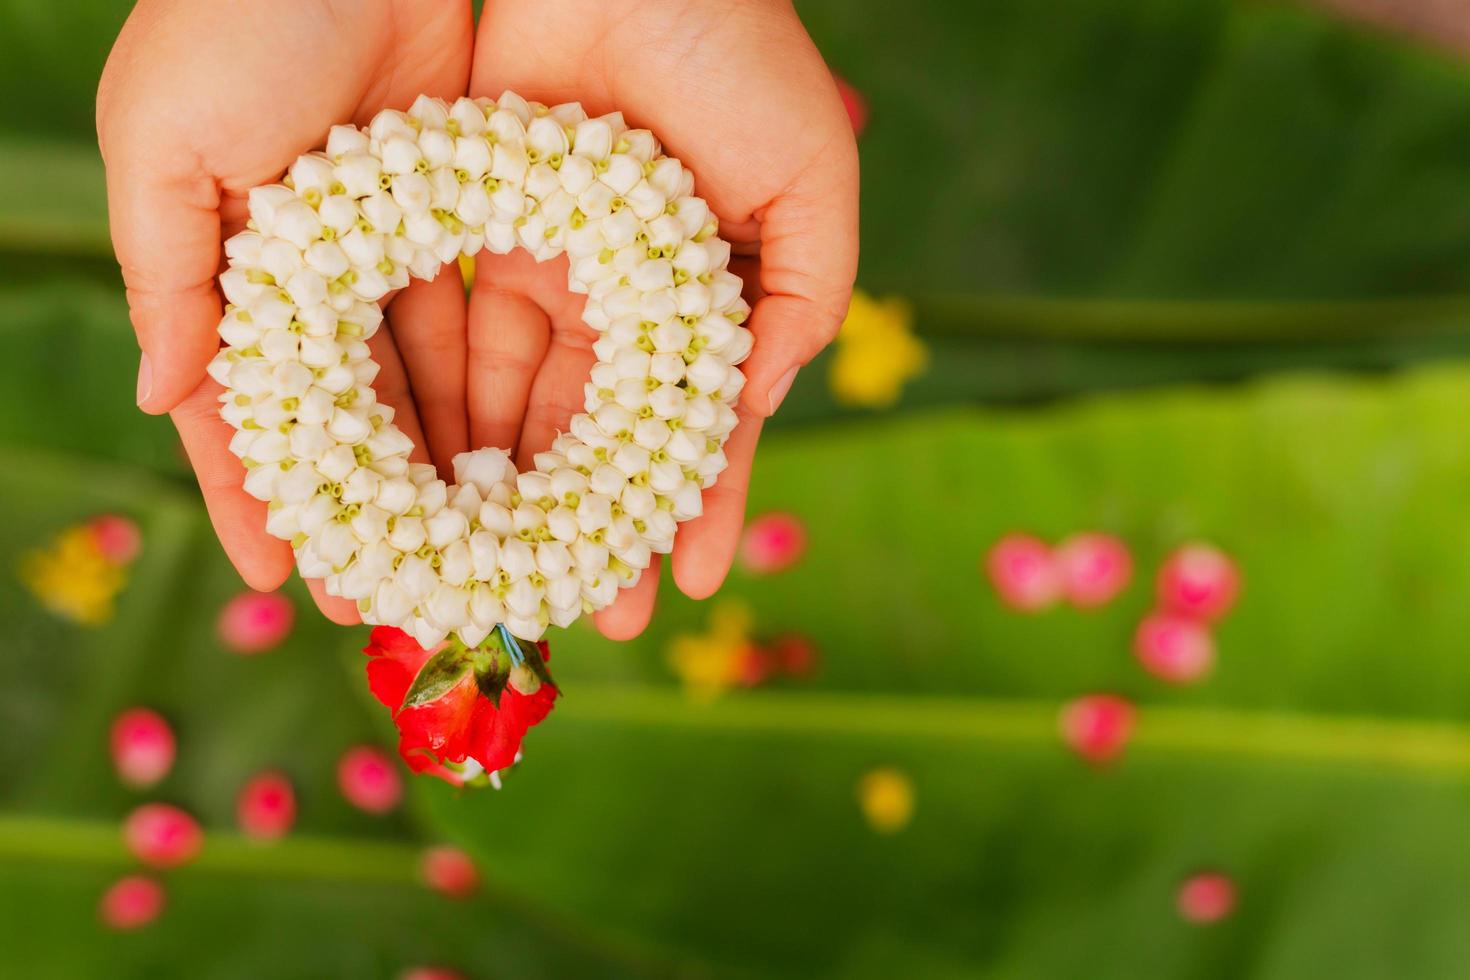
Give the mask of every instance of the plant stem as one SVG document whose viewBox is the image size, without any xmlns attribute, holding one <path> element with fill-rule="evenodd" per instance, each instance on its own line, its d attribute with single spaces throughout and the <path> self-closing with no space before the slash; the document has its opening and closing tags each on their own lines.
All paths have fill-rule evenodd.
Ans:
<svg viewBox="0 0 1470 980">
<path fill-rule="evenodd" d="M 821 693 L 741 692 L 710 702 L 695 701 L 672 689 L 606 686 L 574 690 L 556 722 L 700 730 L 718 733 L 901 739 L 942 738 L 1001 744 L 1038 745 L 1057 744 L 1058 703 L 1045 701 Z M 1470 772 L 1470 726 L 1455 723 L 1194 707 L 1142 706 L 1129 752 L 1166 756 L 1207 756 L 1274 761 L 1312 762 L 1345 766 L 1462 775 Z"/>
<path fill-rule="evenodd" d="M 321 879 L 341 882 L 417 886 L 421 847 L 406 843 L 358 838 L 330 838 L 295 834 L 272 843 L 258 842 L 230 832 L 210 832 L 198 857 L 188 865 L 188 871 L 279 879 Z M 124 847 L 117 822 L 0 814 L 0 860 L 126 867 L 137 863 Z"/>
<path fill-rule="evenodd" d="M 1470 333 L 1470 296 L 1441 296 L 1323 301 L 1143 300 L 1098 297 L 1054 298 L 1035 296 L 932 294 L 915 296 L 916 326 L 921 334 L 948 337 L 1129 343 L 1152 342 L 1189 345 L 1212 343 L 1266 343 L 1279 344 Z"/>
</svg>

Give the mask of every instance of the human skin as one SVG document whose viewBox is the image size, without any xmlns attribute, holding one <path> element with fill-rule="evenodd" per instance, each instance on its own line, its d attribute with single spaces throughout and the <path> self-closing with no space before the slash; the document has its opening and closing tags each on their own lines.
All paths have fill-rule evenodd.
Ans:
<svg viewBox="0 0 1470 980">
<path fill-rule="evenodd" d="M 592 113 L 621 110 L 633 125 L 649 128 L 696 175 L 696 189 L 720 218 L 720 234 L 733 245 L 732 270 L 745 279 L 756 345 L 742 368 L 748 378 L 738 411 L 740 422 L 725 448 L 731 466 L 705 494 L 704 515 L 681 526 L 670 560 L 674 580 L 685 594 L 702 599 L 717 590 L 731 565 L 741 531 L 751 464 L 762 422 L 775 410 L 798 369 L 832 339 L 845 313 L 857 264 L 858 163 L 853 131 L 830 73 L 788 2 L 775 0 L 501 0 L 487 3 L 479 25 L 470 93 L 492 97 L 507 88 L 549 104 L 577 99 Z M 517 437 L 521 460 L 546 447 L 582 401 L 581 388 L 593 362 L 592 333 L 580 320 L 580 298 L 566 294 L 564 261 L 538 265 L 522 253 L 480 260 L 470 307 L 472 346 L 469 404 L 483 408 L 471 434 L 475 444 L 504 445 Z M 600 629 L 616 639 L 637 634 L 649 620 L 659 579 L 657 559 L 636 585 L 597 617 Z"/>
<path fill-rule="evenodd" d="M 288 545 L 265 535 L 265 505 L 243 493 L 241 464 L 228 453 L 229 427 L 217 417 L 218 387 L 204 372 L 218 345 L 220 241 L 242 227 L 249 188 L 276 180 L 297 155 L 321 144 L 330 125 L 349 119 L 362 125 L 383 107 L 406 108 L 420 92 L 451 100 L 462 94 L 497 96 L 505 87 L 542 102 L 581 101 L 591 114 L 621 109 L 632 125 L 650 128 L 691 169 L 737 255 L 731 268 L 746 280 L 756 341 L 735 432 L 726 448 L 731 466 L 705 495 L 705 514 L 681 527 L 671 561 L 676 584 L 697 599 L 718 589 L 734 558 L 759 424 L 778 406 L 796 371 L 835 335 L 850 296 L 857 254 L 857 159 L 852 131 L 831 77 L 787 0 L 488 0 L 476 35 L 469 4 L 451 0 L 253 0 L 141 0 L 107 61 L 98 96 L 98 133 L 107 170 L 112 231 L 141 347 L 138 405 L 150 413 L 170 412 L 190 457 L 221 543 L 248 585 L 273 590 L 289 576 L 293 563 Z M 565 258 L 539 264 L 519 251 L 506 257 L 481 253 L 468 302 L 455 273 L 410 285 L 386 305 L 389 329 L 373 339 L 379 398 L 394 406 L 419 455 L 446 472 L 454 454 L 485 446 L 509 447 L 524 465 L 580 410 L 595 336 L 580 320 L 582 298 L 567 291 Z M 657 561 L 636 585 L 595 617 L 600 630 L 616 639 L 635 636 L 648 622 L 659 578 Z M 337 622 L 356 622 L 356 607 L 309 583 L 320 607 Z"/>
</svg>

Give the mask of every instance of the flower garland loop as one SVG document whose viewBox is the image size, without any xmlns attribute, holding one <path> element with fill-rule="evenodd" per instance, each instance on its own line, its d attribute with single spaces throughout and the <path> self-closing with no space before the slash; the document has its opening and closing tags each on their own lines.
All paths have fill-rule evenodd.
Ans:
<svg viewBox="0 0 1470 980">
<path fill-rule="evenodd" d="M 609 604 L 674 540 L 677 523 L 702 513 L 701 493 L 727 465 L 722 446 L 736 424 L 734 404 L 745 381 L 737 366 L 752 348 L 741 280 L 727 269 L 730 251 L 689 173 L 645 130 L 628 129 L 619 113 L 589 119 L 578 103 L 547 107 L 506 92 L 497 100 L 419 98 L 406 113 L 385 109 L 365 128 L 333 126 L 324 151 L 299 156 L 282 183 L 252 189 L 249 227 L 225 243 L 229 268 L 218 278 L 229 305 L 218 329 L 225 345 L 208 370 L 223 387 L 220 415 L 236 430 L 229 447 L 246 467 L 245 489 L 269 505 L 268 532 L 292 543 L 301 575 L 324 580 L 328 593 L 356 601 L 366 622 L 401 628 L 429 650 L 450 637 L 476 648 L 501 624 L 526 641 Z M 507 253 L 520 246 L 541 261 L 568 253 L 570 290 L 588 295 L 582 319 L 599 333 L 583 408 L 529 471 L 518 473 L 505 450 L 483 449 L 455 457 L 455 486 L 440 480 L 433 466 L 408 462 L 413 445 L 373 393 L 377 366 L 366 343 L 383 322 L 379 301 L 414 278 L 431 279 L 460 254 Z"/>
</svg>

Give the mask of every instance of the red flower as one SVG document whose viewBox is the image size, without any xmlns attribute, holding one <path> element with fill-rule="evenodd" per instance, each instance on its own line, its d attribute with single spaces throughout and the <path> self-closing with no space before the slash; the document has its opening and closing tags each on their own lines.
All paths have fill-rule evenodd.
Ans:
<svg viewBox="0 0 1470 980">
<path fill-rule="evenodd" d="M 1110 602 L 1127 586 L 1132 574 L 1132 559 L 1126 545 L 1116 537 L 1098 532 L 1085 532 L 1068 538 L 1056 549 L 1055 559 L 1063 593 L 1078 608 L 1094 608 Z"/>
<path fill-rule="evenodd" d="M 146 708 L 132 708 L 123 712 L 114 720 L 110 734 L 111 752 L 114 766 L 121 780 L 128 785 L 137 788 L 147 787 L 163 779 L 171 769 L 175 756 L 175 739 L 167 722 L 159 714 Z"/>
<path fill-rule="evenodd" d="M 398 771 L 388 755 L 374 746 L 360 745 L 347 750 L 339 760 L 337 772 L 339 790 L 348 802 L 359 809 L 372 814 L 385 814 L 398 805 L 402 796 L 402 781 Z"/>
<path fill-rule="evenodd" d="M 1180 915 L 1185 921 L 1196 924 L 1209 924 L 1220 921 L 1230 915 L 1236 905 L 1237 891 L 1234 880 L 1222 872 L 1208 871 L 1194 874 L 1181 883 L 1176 896 L 1176 903 Z"/>
<path fill-rule="evenodd" d="M 1168 613 L 1155 613 L 1144 619 L 1135 633 L 1134 651 L 1141 664 L 1151 673 L 1165 681 L 1176 684 L 1187 684 L 1200 680 L 1207 675 L 1213 666 L 1216 652 L 1213 638 L 1206 627 L 1192 619 Z"/>
<path fill-rule="evenodd" d="M 151 923 L 162 911 L 166 901 L 164 889 L 157 881 L 143 875 L 130 875 L 115 882 L 104 894 L 99 904 L 99 915 L 104 924 L 113 929 L 122 930 L 136 929 Z"/>
<path fill-rule="evenodd" d="M 1237 565 L 1231 557 L 1212 545 L 1196 543 L 1182 546 L 1170 555 L 1159 571 L 1157 582 L 1158 599 L 1165 608 L 1179 614 L 1207 622 L 1219 619 L 1235 604 L 1240 588 L 1240 575 Z"/>
<path fill-rule="evenodd" d="M 185 864 L 197 855 L 203 844 L 203 834 L 196 820 L 178 807 L 162 803 L 148 803 L 137 808 L 124 820 L 123 831 L 124 841 L 129 850 L 144 863 L 161 868 Z"/>
<path fill-rule="evenodd" d="M 279 838 L 289 831 L 295 820 L 296 804 L 293 786 L 282 773 L 266 772 L 252 777 L 245 785 L 237 798 L 237 821 L 246 836 L 267 840 Z"/>
<path fill-rule="evenodd" d="M 742 566 L 752 574 L 761 575 L 773 574 L 789 568 L 799 560 L 806 549 L 807 537 L 805 526 L 799 518 L 786 513 L 768 513 L 751 520 L 742 533 L 739 554 Z"/>
<path fill-rule="evenodd" d="M 994 543 L 985 560 L 985 569 L 1002 601 L 1013 609 L 1024 612 L 1035 612 L 1052 605 L 1061 595 L 1062 583 L 1053 551 L 1042 540 L 1024 533 L 1009 533 Z"/>
<path fill-rule="evenodd" d="M 291 600 L 282 594 L 245 591 L 233 597 L 222 609 L 217 620 L 217 632 L 222 643 L 226 648 L 238 654 L 249 655 L 266 652 L 279 645 L 291 632 L 294 622 L 295 611 Z"/>
<path fill-rule="evenodd" d="M 462 850 L 449 846 L 430 847 L 422 856 L 420 870 L 425 883 L 432 889 L 451 898 L 465 898 L 473 894 L 479 886 L 479 874 L 472 858 Z"/>
<path fill-rule="evenodd" d="M 100 515 L 92 519 L 88 524 L 95 546 L 105 559 L 117 565 L 128 565 L 138 556 L 142 546 L 141 533 L 136 523 L 129 519 L 118 515 Z"/>
<path fill-rule="evenodd" d="M 409 635 L 392 627 L 376 627 L 364 652 L 370 657 L 367 667 L 370 689 L 376 698 L 392 710 L 400 735 L 399 753 L 415 772 L 429 772 L 454 783 L 464 781 L 455 768 L 470 760 L 492 773 L 514 763 L 526 731 L 548 715 L 558 692 L 544 666 L 550 650 L 544 641 L 535 645 L 538 659 L 522 644 L 523 663 L 515 666 L 495 633 L 479 648 L 470 649 L 455 640 L 426 651 Z"/>
<path fill-rule="evenodd" d="M 1122 754 L 1131 736 L 1136 720 L 1136 710 L 1131 702 L 1112 694 L 1090 694 L 1064 704 L 1059 719 L 1059 728 L 1064 743 L 1073 751 L 1088 762 L 1098 765 L 1109 763 Z"/>
</svg>

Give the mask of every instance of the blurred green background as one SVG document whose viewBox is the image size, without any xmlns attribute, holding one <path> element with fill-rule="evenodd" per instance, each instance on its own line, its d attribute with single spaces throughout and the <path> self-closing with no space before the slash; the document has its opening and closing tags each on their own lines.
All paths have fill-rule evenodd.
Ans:
<svg viewBox="0 0 1470 980">
<path fill-rule="evenodd" d="M 333 774 L 345 747 L 393 738 L 362 677 L 362 631 L 329 627 L 294 584 L 299 626 L 280 650 L 248 659 L 224 652 L 214 617 L 241 585 L 220 554 L 169 425 L 132 409 L 136 353 L 110 248 L 91 118 L 96 76 L 129 5 L 123 0 L 0 0 L 0 447 L 0 614 L 9 625 L 0 646 L 0 974 L 31 977 L 394 977 L 411 964 L 444 964 L 469 977 L 1462 977 L 1470 960 L 1470 505 L 1470 70 L 1447 57 L 1293 6 L 1213 0 L 804 0 L 797 6 L 831 65 L 865 97 L 862 289 L 908 300 L 929 364 L 889 412 L 839 406 L 830 389 L 831 354 L 807 369 L 763 442 L 749 512 L 786 511 L 805 522 L 810 548 L 795 568 L 768 577 L 737 571 L 718 598 L 699 605 L 667 592 L 646 635 L 618 646 L 576 627 L 557 643 L 555 667 L 567 694 L 501 792 L 463 793 L 417 778 L 398 813 L 372 818 L 342 801 Z M 1243 600 L 1218 631 L 1219 666 L 1202 684 L 1174 689 L 1144 673 L 1128 649 L 1160 560 L 1182 540 L 1213 540 L 1241 564 Z M 1020 615 L 1003 607 L 978 567 L 991 543 L 1016 528 L 1054 539 L 1095 527 L 1125 539 L 1138 567 L 1132 586 L 1105 609 Z M 145 543 L 110 623 L 91 630 L 51 617 L 18 582 L 20 555 L 104 511 L 135 518 Z M 672 640 L 707 629 L 712 606 L 743 601 L 759 635 L 800 631 L 822 651 L 815 676 L 692 700 L 667 661 Z M 158 797 L 197 813 L 210 840 L 197 862 L 165 875 L 170 907 L 149 929 L 115 934 L 97 923 L 98 896 L 131 866 L 116 827 L 129 808 Z M 107 725 L 134 703 L 162 710 L 179 734 L 179 763 L 158 790 L 142 795 L 119 786 L 106 753 Z M 1069 754 L 1055 733 L 1059 705 L 1091 690 L 1118 691 L 1140 704 L 1137 733 L 1119 765 L 1096 770 Z M 293 835 L 270 847 L 235 834 L 234 796 L 248 775 L 270 766 L 293 777 L 302 811 Z M 471 851 L 486 881 L 475 899 L 455 902 L 423 888 L 416 868 L 422 846 L 443 841 Z M 1234 915 L 1207 927 L 1182 921 L 1174 906 L 1179 881 L 1202 867 L 1225 870 L 1240 891 Z M 874 767 L 896 768 L 913 786 L 913 819 L 889 834 L 865 821 L 857 786 Z"/>
</svg>

